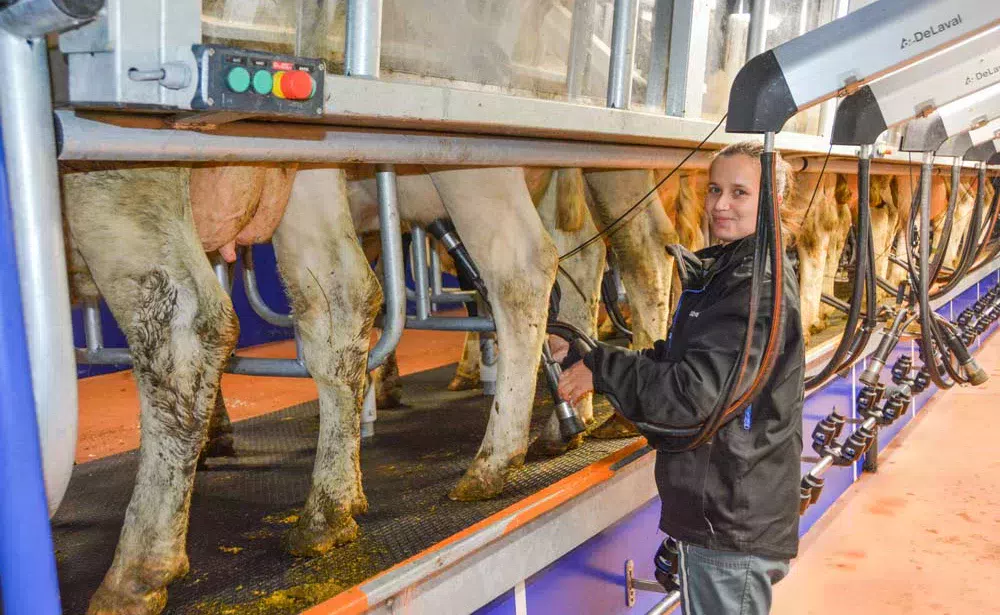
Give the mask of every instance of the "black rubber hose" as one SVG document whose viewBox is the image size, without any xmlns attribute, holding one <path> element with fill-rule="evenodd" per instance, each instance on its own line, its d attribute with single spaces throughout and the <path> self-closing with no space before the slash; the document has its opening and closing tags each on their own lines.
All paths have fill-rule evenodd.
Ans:
<svg viewBox="0 0 1000 615">
<path fill-rule="evenodd" d="M 839 343 L 830 359 L 820 372 L 805 381 L 806 390 L 815 389 L 823 384 L 840 369 L 851 348 L 855 346 L 855 339 L 858 334 L 858 324 L 867 275 L 866 271 L 869 267 L 871 246 L 870 185 L 871 160 L 863 157 L 858 159 L 858 216 L 856 250 L 857 258 L 850 305 L 850 311 Z"/>
<path fill-rule="evenodd" d="M 604 303 L 608 317 L 614 328 L 631 343 L 633 336 L 632 331 L 628 328 L 626 320 L 620 310 L 618 300 L 618 292 L 615 278 L 618 274 L 615 265 L 609 263 L 602 280 L 600 288 L 602 302 Z"/>
<path fill-rule="evenodd" d="M 972 215 L 962 248 L 962 252 L 959 263 L 947 283 L 932 294 L 930 299 L 935 299 L 943 296 L 957 286 L 969 271 L 979 251 L 978 241 L 982 231 L 982 213 L 985 196 L 985 166 L 980 166 L 977 176 L 977 190 Z M 932 275 L 930 281 L 936 280 L 937 275 Z M 943 255 L 943 249 L 938 254 Z M 946 224 L 951 222 L 950 218 Z"/>
<path fill-rule="evenodd" d="M 1000 216 L 1000 183 L 1000 177 L 994 177 L 990 180 L 993 185 L 994 189 L 990 210 L 988 230 L 977 255 L 977 263 L 970 269 L 970 273 L 976 271 L 995 258 L 1000 254 L 1000 242 L 996 236 L 998 230 L 1000 232 L 1000 225 L 997 224 L 998 216 Z M 986 249 L 988 245 L 990 247 L 988 254 Z"/>
<path fill-rule="evenodd" d="M 961 167 L 953 164 L 951 176 L 951 192 L 947 209 L 945 223 L 942 229 L 942 234 L 938 241 L 938 247 L 931 268 L 931 280 L 937 280 L 940 274 L 945 254 L 950 241 L 953 228 L 954 216 L 957 205 L 958 195 L 960 191 Z"/>
<path fill-rule="evenodd" d="M 911 211 L 911 221 L 920 213 L 920 227 L 917 245 L 917 263 L 915 272 L 911 261 L 910 265 L 912 281 L 912 287 L 916 289 L 919 305 L 919 318 L 921 330 L 921 348 L 928 375 L 933 383 L 941 389 L 951 388 L 955 383 L 946 381 L 937 367 L 936 350 L 940 350 L 946 369 L 948 365 L 946 348 L 940 335 L 930 306 L 929 295 L 929 201 L 930 163 L 923 163 L 921 167 L 919 186 L 919 201 L 915 211 Z M 912 239 L 913 227 L 912 223 L 908 230 Z"/>
</svg>

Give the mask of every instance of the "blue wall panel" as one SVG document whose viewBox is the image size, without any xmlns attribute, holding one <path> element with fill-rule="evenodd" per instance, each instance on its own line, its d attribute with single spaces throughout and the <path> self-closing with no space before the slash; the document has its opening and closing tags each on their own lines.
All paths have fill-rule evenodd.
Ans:
<svg viewBox="0 0 1000 615">
<path fill-rule="evenodd" d="M 526 584 L 527 612 L 536 614 L 645 612 L 663 596 L 646 592 L 637 592 L 637 605 L 630 611 L 626 608 L 624 584 L 624 564 L 627 559 L 634 560 L 636 577 L 653 579 L 652 558 L 665 535 L 658 530 L 660 502 L 658 497 L 626 518 L 609 527 L 553 564 L 531 577 Z"/>
<path fill-rule="evenodd" d="M 511 590 L 506 592 L 494 600 L 477 611 L 477 615 L 515 615 L 516 611 L 514 592 L 515 591 Z"/>
</svg>

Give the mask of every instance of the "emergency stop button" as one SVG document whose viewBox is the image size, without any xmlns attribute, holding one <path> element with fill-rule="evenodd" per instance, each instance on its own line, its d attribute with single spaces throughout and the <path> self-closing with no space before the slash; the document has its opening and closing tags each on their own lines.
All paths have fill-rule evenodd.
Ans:
<svg viewBox="0 0 1000 615">
<path fill-rule="evenodd" d="M 290 70 L 288 71 L 279 71 L 274 74 L 272 93 L 276 96 L 280 98 L 292 100 L 306 100 L 312 97 L 315 89 L 313 79 L 307 72 L 299 70 Z"/>
</svg>

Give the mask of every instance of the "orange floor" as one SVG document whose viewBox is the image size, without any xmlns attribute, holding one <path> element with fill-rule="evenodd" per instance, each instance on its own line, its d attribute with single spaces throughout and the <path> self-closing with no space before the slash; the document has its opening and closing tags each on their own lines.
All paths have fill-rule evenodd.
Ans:
<svg viewBox="0 0 1000 615">
<path fill-rule="evenodd" d="M 80 463 L 137 448 L 139 444 L 139 416 L 138 397 L 131 371 L 125 371 L 86 378 L 78 381 L 80 415 L 76 461 Z M 317 398 L 317 390 L 312 379 L 253 377 L 227 374 L 223 376 L 222 389 L 230 417 L 235 421 L 264 414 Z M 396 354 L 400 371 L 403 375 L 458 362 L 465 334 L 457 332 L 433 332 L 406 329 Z M 267 344 L 239 351 L 244 356 L 290 358 L 295 356 L 294 341 Z"/>
<path fill-rule="evenodd" d="M 846 614 L 855 615 L 882 615 L 928 613 L 939 615 L 975 615 L 1000 613 L 1000 474 L 997 436 L 1000 432 L 1000 336 L 993 337 L 976 357 L 993 378 L 983 387 L 954 389 L 936 396 L 880 457 L 880 471 L 857 482 L 824 516 L 803 540 L 800 557 L 795 561 L 789 576 L 775 587 L 774 615 Z"/>
</svg>

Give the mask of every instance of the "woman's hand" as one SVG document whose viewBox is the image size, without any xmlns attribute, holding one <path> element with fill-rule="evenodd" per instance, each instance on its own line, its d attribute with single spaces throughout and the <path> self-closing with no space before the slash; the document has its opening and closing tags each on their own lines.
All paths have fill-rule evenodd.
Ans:
<svg viewBox="0 0 1000 615">
<path fill-rule="evenodd" d="M 565 400 L 574 405 L 583 397 L 588 393 L 593 392 L 593 375 L 590 369 L 585 365 L 583 361 L 580 361 L 562 373 L 560 377 L 558 388 L 559 395 Z"/>
<path fill-rule="evenodd" d="M 569 352 L 570 348 L 570 343 L 561 337 L 553 334 L 549 334 L 548 339 L 549 347 L 553 358 L 557 363 L 561 363 L 565 359 Z"/>
</svg>

